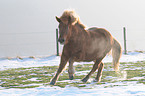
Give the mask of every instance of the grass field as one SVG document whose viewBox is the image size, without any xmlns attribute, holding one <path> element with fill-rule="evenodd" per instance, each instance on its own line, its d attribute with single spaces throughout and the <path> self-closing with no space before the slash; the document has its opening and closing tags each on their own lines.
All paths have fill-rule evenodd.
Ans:
<svg viewBox="0 0 145 96">
<path fill-rule="evenodd" d="M 69 80 L 68 74 L 67 71 L 67 66 L 66 69 L 61 75 L 55 86 L 58 86 L 63 88 L 67 86 L 73 86 L 79 88 L 94 88 L 92 87 L 96 85 L 100 85 L 104 86 L 104 88 L 116 86 L 128 86 L 129 83 L 127 82 L 134 82 L 138 84 L 140 83 L 145 84 L 145 61 L 141 61 L 139 62 L 124 62 L 120 64 L 120 71 L 116 73 L 112 68 L 111 63 L 105 63 L 104 69 L 103 71 L 102 80 L 100 83 L 93 82 L 93 79 L 94 79 L 97 73 L 97 72 L 92 75 L 90 79 L 87 83 L 82 83 L 81 80 L 91 69 L 93 64 L 76 65 L 75 67 L 76 73 L 75 71 L 75 76 L 74 80 Z M 23 68 L 19 68 L 11 69 L 0 71 L 0 82 L 1 90 L 3 89 L 18 88 L 22 89 L 29 88 L 34 88 L 42 86 L 50 86 L 49 84 L 50 80 L 54 75 L 58 67 L 59 66 L 45 66 L 41 67 L 37 67 Z M 118 84 L 117 82 L 122 82 Z M 92 85 L 92 81 L 93 83 Z"/>
</svg>

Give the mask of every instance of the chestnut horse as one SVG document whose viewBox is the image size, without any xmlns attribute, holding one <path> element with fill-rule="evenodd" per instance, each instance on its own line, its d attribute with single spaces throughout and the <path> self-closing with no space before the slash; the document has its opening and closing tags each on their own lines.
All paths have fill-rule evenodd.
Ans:
<svg viewBox="0 0 145 96">
<path fill-rule="evenodd" d="M 55 84 L 60 74 L 63 70 L 69 60 L 69 67 L 68 71 L 69 75 L 69 79 L 72 80 L 74 77 L 74 73 L 75 71 L 73 67 L 73 63 L 75 62 L 79 62 L 83 61 L 87 62 L 91 61 L 95 61 L 95 64 L 94 64 L 92 69 L 87 76 L 85 76 L 82 80 L 83 82 L 87 82 L 87 81 L 92 74 L 98 69 L 98 71 L 95 81 L 99 82 L 101 79 L 102 72 L 104 64 L 103 65 L 102 60 L 111 50 L 112 48 L 112 53 L 114 69 L 117 70 L 119 69 L 119 60 L 121 56 L 122 52 L 120 44 L 116 41 L 108 31 L 102 28 L 95 28 L 95 27 L 87 29 L 86 31 L 85 27 L 80 21 L 78 16 L 75 12 L 75 11 L 70 10 L 66 10 L 59 19 L 57 16 L 56 19 L 59 23 L 59 39 L 58 41 L 62 44 L 64 44 L 63 48 L 63 52 L 62 52 L 60 64 L 56 74 L 55 75 L 51 81 L 50 84 L 53 85 Z"/>
</svg>

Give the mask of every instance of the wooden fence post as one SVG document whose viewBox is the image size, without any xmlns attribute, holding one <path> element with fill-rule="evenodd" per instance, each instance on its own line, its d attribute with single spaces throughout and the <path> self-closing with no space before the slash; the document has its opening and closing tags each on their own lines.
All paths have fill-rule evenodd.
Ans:
<svg viewBox="0 0 145 96">
<path fill-rule="evenodd" d="M 124 39 L 124 54 L 127 54 L 126 41 L 126 29 L 127 28 L 123 27 Z"/>
<path fill-rule="evenodd" d="M 58 36 L 58 29 L 56 29 L 56 49 L 57 53 L 56 56 L 59 56 L 59 49 Z"/>
</svg>

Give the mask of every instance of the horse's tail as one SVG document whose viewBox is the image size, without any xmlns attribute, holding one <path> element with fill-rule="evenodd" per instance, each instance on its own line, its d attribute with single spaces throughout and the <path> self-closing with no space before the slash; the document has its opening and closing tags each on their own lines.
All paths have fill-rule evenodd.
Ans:
<svg viewBox="0 0 145 96">
<path fill-rule="evenodd" d="M 121 46 L 117 40 L 113 39 L 114 41 L 112 48 L 112 53 L 113 61 L 112 61 L 115 72 L 116 71 L 120 70 L 119 69 L 119 60 L 122 54 L 122 50 Z"/>
</svg>

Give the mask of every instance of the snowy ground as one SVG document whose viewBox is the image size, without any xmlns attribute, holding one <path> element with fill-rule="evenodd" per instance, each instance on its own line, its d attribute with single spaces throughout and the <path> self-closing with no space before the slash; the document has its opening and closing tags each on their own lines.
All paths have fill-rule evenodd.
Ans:
<svg viewBox="0 0 145 96">
<path fill-rule="evenodd" d="M 48 56 L 50 57 L 40 58 L 35 58 L 37 59 L 30 58 L 26 58 L 22 59 L 22 60 L 17 58 L 15 59 L 7 60 L 9 59 L 1 59 L 0 62 L 0 70 L 3 70 L 11 68 L 18 68 L 22 67 L 24 68 L 33 67 L 48 66 L 52 66 L 59 65 L 60 59 L 60 57 L 58 56 Z M 120 62 L 129 62 L 144 61 L 145 59 L 145 53 L 131 52 L 132 53 L 128 53 L 128 55 L 122 55 L 121 60 L 120 58 Z M 104 63 L 108 62 L 112 62 L 112 57 L 110 56 L 106 56 L 103 60 Z M 85 64 L 85 62 L 79 62 L 81 63 L 76 62 L 75 65 L 78 64 Z"/>
<path fill-rule="evenodd" d="M 65 88 L 61 88 L 56 86 L 43 86 L 35 88 L 23 89 L 13 89 L 15 88 L 8 89 L 4 89 L 0 88 L 0 96 L 82 96 L 80 95 L 89 96 L 106 96 L 104 95 L 111 96 L 145 96 L 145 85 L 143 84 L 139 84 L 135 81 L 133 82 L 127 82 L 124 84 L 126 84 L 129 86 L 123 86 L 107 87 L 107 88 L 103 86 L 109 85 L 107 86 L 118 85 L 123 85 L 124 83 L 120 82 L 112 83 L 107 83 L 103 85 L 94 85 L 94 83 L 86 84 L 87 87 L 83 88 L 79 88 L 75 87 L 67 86 Z M 24 67 L 22 68 L 34 67 L 47 66 L 51 66 L 58 65 L 60 61 L 60 57 L 55 56 L 51 56 L 49 57 L 32 59 L 30 58 L 24 58 L 23 60 L 19 59 L 14 59 L 10 60 L 6 59 L 1 59 L 0 62 L 0 70 L 5 70 L 11 68 L 17 68 Z M 122 55 L 120 62 L 130 62 L 145 61 L 145 53 L 142 53 L 132 52 L 127 55 Z M 110 62 L 112 61 L 112 57 L 111 56 L 107 56 L 103 61 L 104 62 Z M 83 63 L 75 63 L 75 65 L 80 64 L 84 64 L 85 62 Z M 144 78 L 143 76 L 142 78 Z"/>
</svg>

